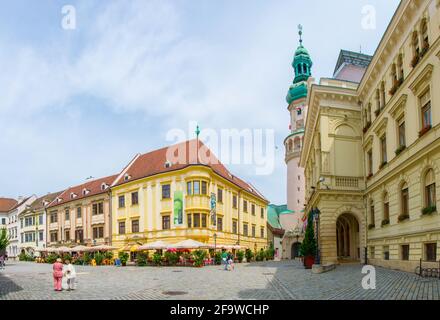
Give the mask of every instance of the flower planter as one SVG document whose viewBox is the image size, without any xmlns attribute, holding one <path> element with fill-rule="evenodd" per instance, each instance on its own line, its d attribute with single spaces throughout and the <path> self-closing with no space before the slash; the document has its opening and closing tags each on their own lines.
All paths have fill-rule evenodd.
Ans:
<svg viewBox="0 0 440 320">
<path fill-rule="evenodd" d="M 431 130 L 432 126 L 431 127 L 430 125 L 422 129 L 419 133 L 419 138 L 426 134 L 427 132 Z"/>
<path fill-rule="evenodd" d="M 304 258 L 304 265 L 305 269 L 312 269 L 312 267 L 315 262 L 315 257 L 313 256 L 307 256 L 305 257 Z"/>
</svg>

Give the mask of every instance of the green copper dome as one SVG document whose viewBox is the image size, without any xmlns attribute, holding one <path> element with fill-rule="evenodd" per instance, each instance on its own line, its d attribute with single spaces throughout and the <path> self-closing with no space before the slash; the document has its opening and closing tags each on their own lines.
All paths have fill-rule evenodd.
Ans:
<svg viewBox="0 0 440 320">
<path fill-rule="evenodd" d="M 286 100 L 289 104 L 293 101 L 307 96 L 307 86 L 306 82 L 311 75 L 311 70 L 313 63 L 309 54 L 306 48 L 302 44 L 302 26 L 299 26 L 300 44 L 295 53 L 292 65 L 295 73 L 295 77 L 292 85 L 289 89 Z"/>
</svg>

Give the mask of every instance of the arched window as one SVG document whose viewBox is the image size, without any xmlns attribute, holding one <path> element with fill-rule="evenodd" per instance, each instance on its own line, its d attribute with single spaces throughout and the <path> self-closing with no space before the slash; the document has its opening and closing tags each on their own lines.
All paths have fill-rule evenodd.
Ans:
<svg viewBox="0 0 440 320">
<path fill-rule="evenodd" d="M 383 203 L 384 205 L 383 210 L 384 208 L 383 216 L 383 220 L 388 222 L 389 223 L 390 216 L 389 213 L 389 198 L 388 193 L 385 193 L 383 199 Z"/>
<path fill-rule="evenodd" d="M 408 185 L 407 183 L 403 183 L 401 187 L 400 197 L 401 199 L 401 216 L 403 219 L 403 220 L 409 217 L 409 192 Z"/>
<path fill-rule="evenodd" d="M 419 39 L 418 32 L 416 31 L 413 32 L 412 41 L 412 46 L 414 59 L 418 59 L 420 54 L 420 50 Z"/>
<path fill-rule="evenodd" d="M 294 150 L 295 152 L 300 150 L 301 148 L 301 139 L 298 137 L 297 136 L 294 140 Z"/>
<path fill-rule="evenodd" d="M 306 64 L 303 64 L 303 73 L 306 74 L 307 74 L 307 68 Z"/>
<path fill-rule="evenodd" d="M 376 98 L 375 96 L 376 102 L 376 112 L 378 116 L 378 111 L 379 113 L 381 107 L 380 94 L 380 90 L 378 89 L 376 89 Z"/>
<path fill-rule="evenodd" d="M 386 100 L 385 87 L 385 83 L 383 80 L 381 83 L 380 94 L 381 92 L 380 100 L 381 98 L 380 103 L 380 109 L 382 110 L 385 106 Z"/>
<path fill-rule="evenodd" d="M 288 151 L 291 152 L 293 147 L 293 143 L 292 140 L 289 140 L 288 145 Z"/>
<path fill-rule="evenodd" d="M 367 110 L 367 122 L 371 122 L 371 103 L 368 103 Z"/>
<path fill-rule="evenodd" d="M 425 199 L 425 207 L 429 207 L 431 208 L 435 206 L 436 206 L 436 191 L 435 176 L 434 171 L 431 169 L 426 173 L 424 181 Z"/>
<path fill-rule="evenodd" d="M 393 63 L 391 67 L 391 72 L 392 84 L 395 85 L 397 83 L 398 79 L 397 72 L 397 68 L 395 63 Z"/>
</svg>

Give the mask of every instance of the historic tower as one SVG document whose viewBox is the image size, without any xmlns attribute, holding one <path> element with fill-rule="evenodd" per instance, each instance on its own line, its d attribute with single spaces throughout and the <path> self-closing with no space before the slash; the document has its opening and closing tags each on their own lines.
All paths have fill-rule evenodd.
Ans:
<svg viewBox="0 0 440 320">
<path fill-rule="evenodd" d="M 305 186 L 304 169 L 299 166 L 300 157 L 303 144 L 304 129 L 307 113 L 307 108 L 306 103 L 308 88 L 307 81 L 311 76 L 312 61 L 308 52 L 302 43 L 302 26 L 299 24 L 299 46 L 295 53 L 292 65 L 295 75 L 293 83 L 290 87 L 287 96 L 288 109 L 290 113 L 290 133 L 284 141 L 286 152 L 285 160 L 287 165 L 287 201 L 288 209 L 294 212 L 296 224 L 303 214 L 304 210 L 305 192 L 304 193 Z"/>
</svg>

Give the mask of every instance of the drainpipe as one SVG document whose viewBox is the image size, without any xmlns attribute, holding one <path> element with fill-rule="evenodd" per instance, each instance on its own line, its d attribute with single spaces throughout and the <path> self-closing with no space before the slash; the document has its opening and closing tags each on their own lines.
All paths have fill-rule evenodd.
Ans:
<svg viewBox="0 0 440 320">
<path fill-rule="evenodd" d="M 240 218 L 240 214 L 241 202 L 240 203 L 241 195 L 241 190 L 239 190 L 238 195 L 237 205 L 238 209 L 238 221 L 237 225 L 238 239 L 238 245 L 240 245 L 240 238 L 241 230 L 240 226 L 241 226 Z"/>
<path fill-rule="evenodd" d="M 111 245 L 112 241 L 112 199 L 111 190 L 110 187 L 108 192 L 107 192 L 109 196 L 109 206 L 108 223 L 108 229 L 109 233 L 108 234 L 109 239 L 108 244 Z"/>
</svg>

